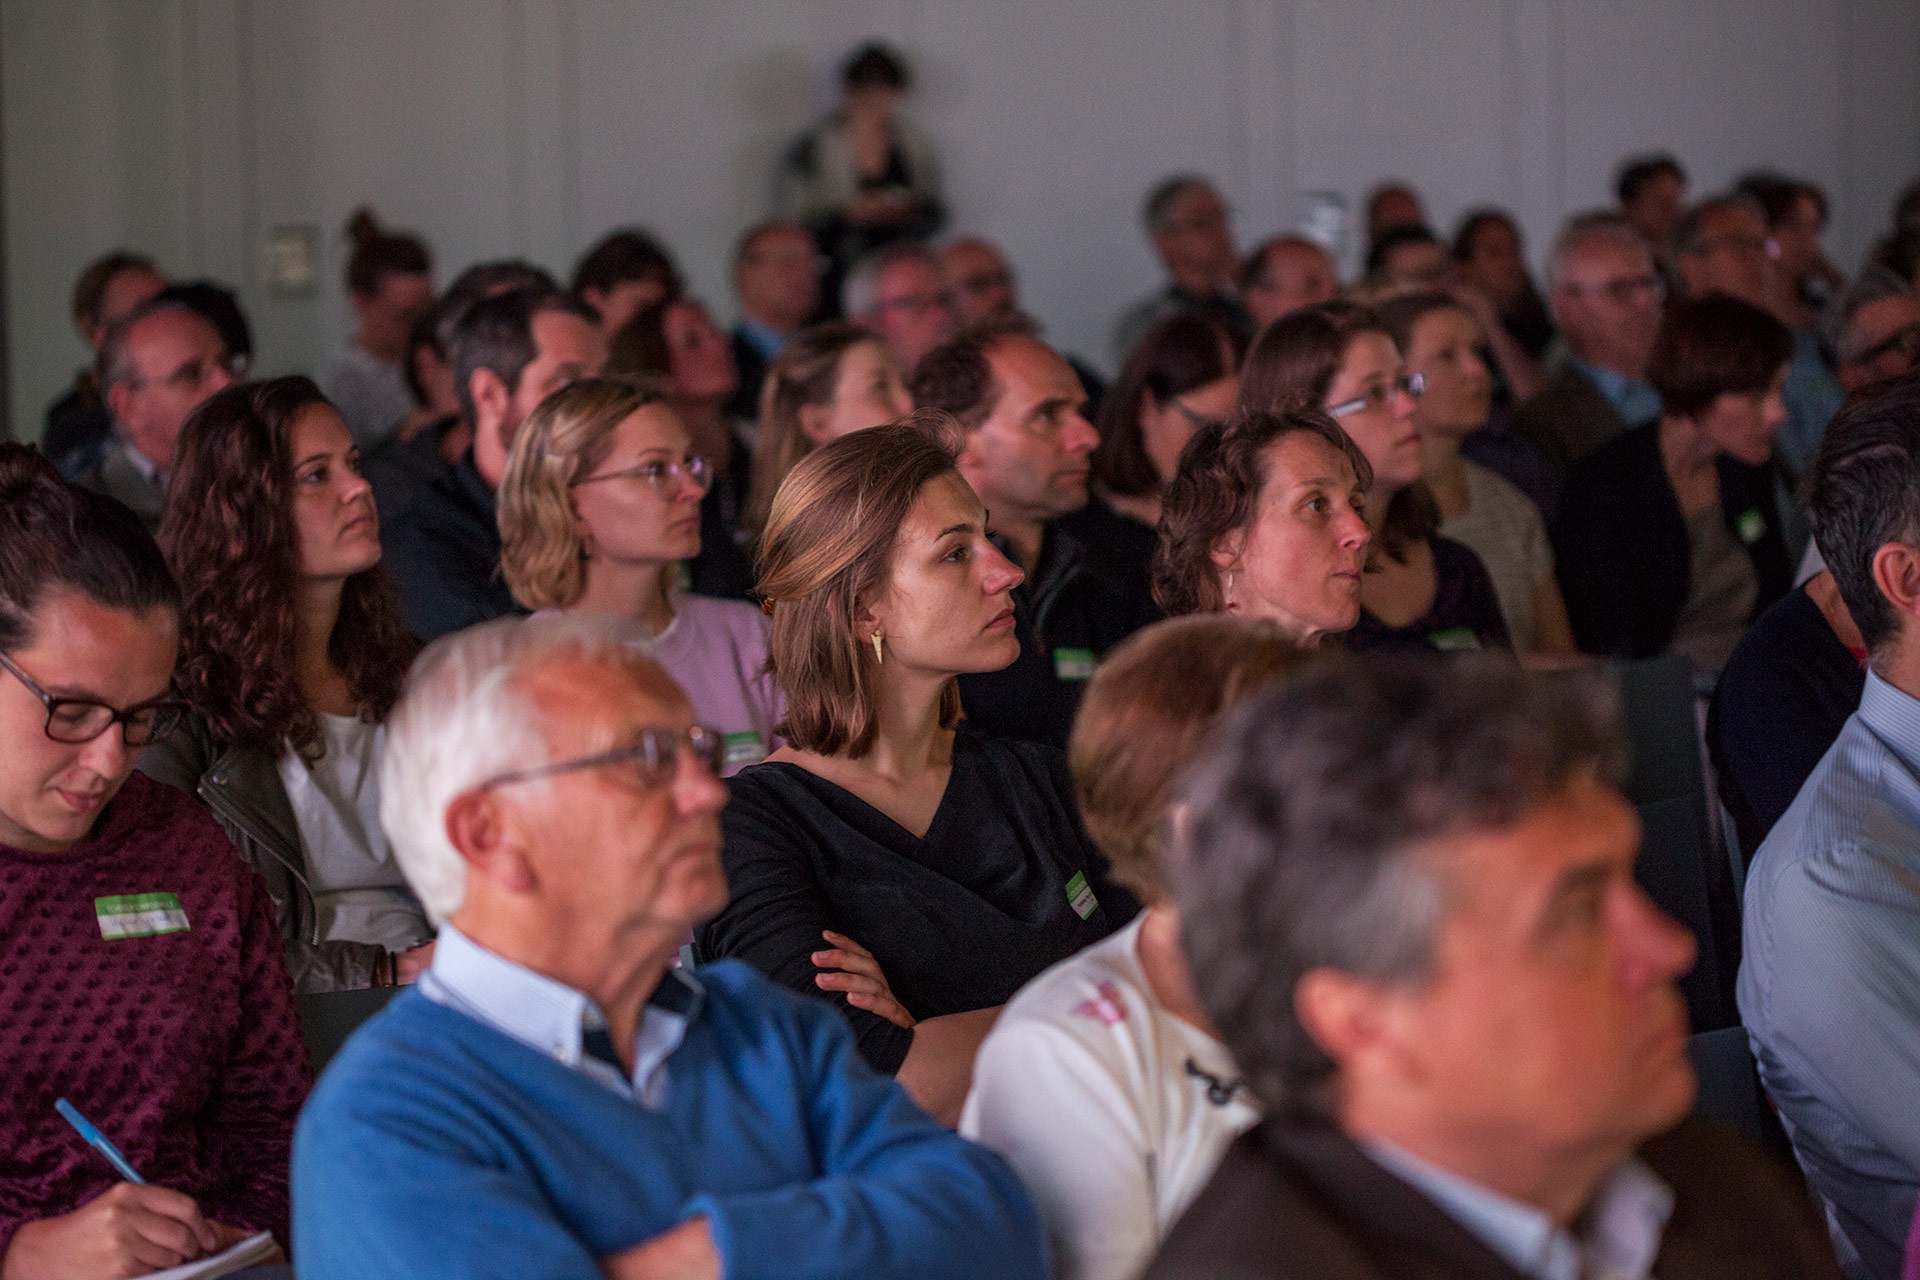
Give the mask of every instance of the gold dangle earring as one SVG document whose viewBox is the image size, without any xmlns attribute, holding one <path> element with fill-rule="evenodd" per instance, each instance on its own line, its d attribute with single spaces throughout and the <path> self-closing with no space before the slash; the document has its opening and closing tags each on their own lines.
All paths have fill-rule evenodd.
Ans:
<svg viewBox="0 0 1920 1280">
<path fill-rule="evenodd" d="M 883 632 L 877 628 L 871 634 L 871 640 L 877 664 L 883 664 L 884 660 L 883 651 Z"/>
</svg>

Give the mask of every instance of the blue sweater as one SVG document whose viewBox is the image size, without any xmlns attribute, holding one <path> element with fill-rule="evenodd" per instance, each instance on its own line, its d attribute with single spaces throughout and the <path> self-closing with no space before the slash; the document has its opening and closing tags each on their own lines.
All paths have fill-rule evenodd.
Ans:
<svg viewBox="0 0 1920 1280">
<path fill-rule="evenodd" d="M 600 1279 L 599 1262 L 696 1215 L 707 1214 L 727 1280 L 755 1277 L 1045 1277 L 1044 1232 L 1019 1182 L 998 1157 L 936 1125 L 892 1082 L 866 1067 L 844 1022 L 830 1006 L 782 992 L 742 964 L 721 961 L 698 971 L 707 995 L 667 1064 L 668 1088 L 660 1110 L 649 1110 L 518 1041 L 410 990 L 369 1021 L 332 1062 L 301 1116 L 293 1156 L 294 1251 L 301 1280 L 477 1276 Z"/>
</svg>

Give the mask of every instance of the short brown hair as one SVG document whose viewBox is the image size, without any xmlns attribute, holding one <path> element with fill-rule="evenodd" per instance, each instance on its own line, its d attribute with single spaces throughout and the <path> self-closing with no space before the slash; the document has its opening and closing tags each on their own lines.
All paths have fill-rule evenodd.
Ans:
<svg viewBox="0 0 1920 1280">
<path fill-rule="evenodd" d="M 1709 409 L 1720 394 L 1756 394 L 1766 390 L 1775 374 L 1791 360 L 1793 339 L 1785 325 L 1764 309 L 1720 292 L 1680 302 L 1666 316 L 1648 363 L 1647 380 L 1659 394 L 1665 413 L 1691 418 Z"/>
<path fill-rule="evenodd" d="M 1182 769 L 1197 753 L 1223 713 L 1256 690 L 1294 670 L 1307 655 L 1270 623 L 1214 613 L 1162 621 L 1130 637 L 1105 658 L 1088 685 L 1069 741 L 1069 758 L 1082 818 L 1088 833 L 1110 860 L 1114 877 L 1150 906 L 1167 896 L 1161 861 L 1161 825 L 1168 798 Z"/>
<path fill-rule="evenodd" d="M 764 527 L 777 488 L 792 468 L 813 446 L 799 425 L 801 408 L 829 404 L 833 399 L 844 357 L 854 346 L 867 341 L 880 342 L 878 336 L 863 327 L 833 321 L 801 331 L 785 345 L 770 365 L 758 393 L 758 423 L 751 470 L 751 485 L 741 524 L 750 531 Z"/>
<path fill-rule="evenodd" d="M 953 455 L 940 441 L 952 428 L 947 415 L 920 411 L 896 422 L 845 436 L 809 453 L 792 469 L 775 495 L 760 545 L 758 588 L 772 617 L 768 666 L 787 694 L 787 715 L 775 730 L 798 750 L 859 755 L 870 748 L 877 733 L 877 716 L 868 675 L 871 651 L 854 621 L 862 602 L 883 589 L 889 577 L 898 533 L 927 482 L 956 471 Z M 952 727 L 959 715 L 958 687 L 950 681 L 940 697 L 941 726 Z"/>
<path fill-rule="evenodd" d="M 497 521 L 502 536 L 501 571 L 516 601 L 528 609 L 567 608 L 578 600 L 584 588 L 583 548 L 569 494 L 571 486 L 603 463 L 609 451 L 613 432 L 622 421 L 641 408 L 664 401 L 659 389 L 646 379 L 601 377 L 578 380 L 544 398 L 516 434 L 498 493 Z"/>
<path fill-rule="evenodd" d="M 1330 443 L 1348 460 L 1362 489 L 1372 487 L 1372 470 L 1365 456 L 1332 418 L 1316 406 L 1278 413 L 1242 408 L 1222 426 L 1198 430 L 1182 453 L 1178 469 L 1164 499 L 1158 544 L 1152 561 L 1153 595 L 1168 616 L 1221 611 L 1225 604 L 1210 554 L 1220 538 L 1252 523 L 1267 477 L 1263 459 L 1268 447 L 1288 434 L 1305 431 Z"/>
<path fill-rule="evenodd" d="M 979 426 L 992 414 L 1002 392 L 988 359 L 992 351 L 1013 338 L 1039 342 L 1037 327 L 1030 318 L 1016 314 L 991 318 L 966 327 L 924 354 L 913 370 L 909 388 L 916 409 L 935 409 L 950 417 L 964 434 Z"/>
</svg>

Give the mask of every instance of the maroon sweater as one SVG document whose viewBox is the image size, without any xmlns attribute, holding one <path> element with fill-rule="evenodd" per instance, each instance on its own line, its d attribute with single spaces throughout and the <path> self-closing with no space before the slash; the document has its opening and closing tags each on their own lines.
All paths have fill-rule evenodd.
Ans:
<svg viewBox="0 0 1920 1280">
<path fill-rule="evenodd" d="M 0 1258 L 23 1223 L 67 1213 L 113 1186 L 119 1176 L 53 1109 L 64 1095 L 113 1142 L 147 1180 L 192 1195 L 209 1218 L 287 1239 L 290 1133 L 312 1079 L 268 896 L 210 814 L 189 795 L 134 773 L 107 808 L 89 840 L 64 854 L 33 854 L 0 844 L 0 1205 Z M 96 914 L 96 898 L 150 893 L 176 894 L 189 924 L 187 930 L 107 940 Z"/>
</svg>

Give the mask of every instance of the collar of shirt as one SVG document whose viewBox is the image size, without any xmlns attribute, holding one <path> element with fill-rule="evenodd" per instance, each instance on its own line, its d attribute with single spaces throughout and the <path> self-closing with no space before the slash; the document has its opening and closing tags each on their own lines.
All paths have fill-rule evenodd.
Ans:
<svg viewBox="0 0 1920 1280">
<path fill-rule="evenodd" d="M 123 430 L 116 425 L 114 429 L 114 439 L 130 466 L 147 482 L 164 489 L 166 482 L 166 475 L 159 465 L 137 448 Z"/>
<path fill-rule="evenodd" d="M 1512 1266 L 1536 1280 L 1647 1280 L 1674 1203 L 1672 1191 L 1638 1160 L 1627 1159 L 1602 1182 L 1574 1230 L 1556 1227 L 1548 1215 L 1436 1166 L 1382 1140 L 1362 1144 L 1369 1156 L 1429 1198 Z"/>
<path fill-rule="evenodd" d="M 1920 700 L 1890 684 L 1869 667 L 1858 713 L 1864 725 L 1913 772 L 1920 773 Z"/>
<path fill-rule="evenodd" d="M 770 361 L 777 356 L 787 343 L 789 337 L 749 317 L 741 317 L 737 329 L 763 357 Z"/>
<path fill-rule="evenodd" d="M 1570 363 L 1596 386 L 1628 426 L 1638 426 L 1659 417 L 1662 411 L 1660 398 L 1656 390 L 1649 384 L 1613 369 L 1593 364 L 1577 357 L 1568 356 Z"/>
<path fill-rule="evenodd" d="M 645 1007 L 635 1040 L 633 1074 L 626 1079 L 612 1066 L 582 1052 L 583 1033 L 606 1028 L 605 1015 L 587 995 L 496 954 L 443 923 L 437 937 L 434 958 L 418 984 L 422 996 L 460 1011 L 653 1110 L 664 1104 L 668 1082 L 666 1062 L 683 1041 L 688 1026 L 698 1015 L 705 991 L 696 978 L 681 969 L 669 968 Z"/>
</svg>

